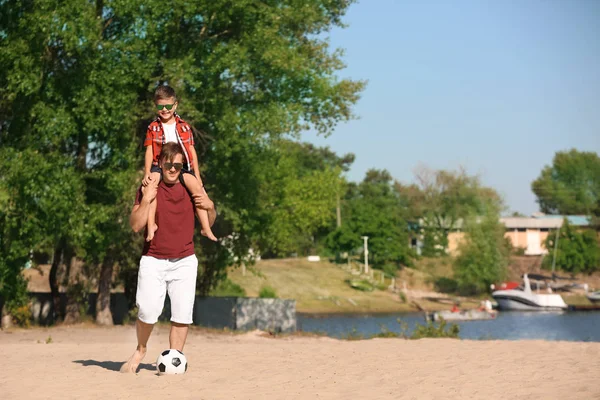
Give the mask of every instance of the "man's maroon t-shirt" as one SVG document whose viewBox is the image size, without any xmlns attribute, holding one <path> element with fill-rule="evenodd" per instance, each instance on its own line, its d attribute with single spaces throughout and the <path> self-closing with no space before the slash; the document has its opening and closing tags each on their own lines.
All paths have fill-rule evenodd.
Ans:
<svg viewBox="0 0 600 400">
<path fill-rule="evenodd" d="M 177 183 L 173 185 L 168 185 L 161 181 L 158 186 L 156 199 L 157 203 L 156 215 L 155 219 L 158 229 L 155 233 L 153 240 L 145 243 L 142 255 L 151 256 L 160 259 L 180 258 L 194 254 L 194 247 L 193 238 L 195 222 L 194 209 L 194 205 L 190 196 L 184 185 Z M 142 191 L 140 186 L 137 193 L 135 204 L 139 205 L 143 196 Z"/>
</svg>

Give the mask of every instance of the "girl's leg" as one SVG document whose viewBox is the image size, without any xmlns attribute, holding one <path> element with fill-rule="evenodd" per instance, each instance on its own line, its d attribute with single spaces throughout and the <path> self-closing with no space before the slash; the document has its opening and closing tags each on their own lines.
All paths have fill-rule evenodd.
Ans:
<svg viewBox="0 0 600 400">
<path fill-rule="evenodd" d="M 153 238 L 156 231 L 158 227 L 155 221 L 155 216 L 157 205 L 156 198 L 151 203 L 148 217 L 147 228 L 147 234 L 146 241 L 150 242 Z M 153 179 L 151 185 L 158 185 L 160 181 L 161 177 L 160 173 L 154 171 L 151 175 Z"/>
<path fill-rule="evenodd" d="M 150 208 L 148 216 L 147 230 L 147 234 L 146 241 L 149 242 L 153 239 L 154 235 L 158 228 L 158 227 L 155 221 L 155 215 L 157 207 L 157 203 L 155 198 L 150 204 Z"/>
<path fill-rule="evenodd" d="M 186 187 L 192 195 L 203 194 L 204 190 L 201 181 L 191 174 L 187 173 L 183 173 L 182 176 Z M 217 239 L 212 232 L 209 221 L 208 214 L 207 210 L 197 208 L 196 211 L 202 228 L 202 232 L 205 236 L 214 241 L 217 241 Z"/>
</svg>

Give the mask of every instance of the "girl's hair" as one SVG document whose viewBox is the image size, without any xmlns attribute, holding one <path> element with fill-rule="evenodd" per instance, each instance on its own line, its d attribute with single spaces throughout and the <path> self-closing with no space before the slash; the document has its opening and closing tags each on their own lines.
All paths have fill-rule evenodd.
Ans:
<svg viewBox="0 0 600 400">
<path fill-rule="evenodd" d="M 154 101 L 162 100 L 166 99 L 173 98 L 177 101 L 177 99 L 175 91 L 172 87 L 166 85 L 162 85 L 157 87 L 154 94 Z"/>
<path fill-rule="evenodd" d="M 164 144 L 161 151 L 160 158 L 161 161 L 165 161 L 172 162 L 177 154 L 182 154 L 182 158 L 184 154 L 183 151 L 181 147 L 178 143 L 173 142 L 169 142 L 169 143 Z"/>
</svg>

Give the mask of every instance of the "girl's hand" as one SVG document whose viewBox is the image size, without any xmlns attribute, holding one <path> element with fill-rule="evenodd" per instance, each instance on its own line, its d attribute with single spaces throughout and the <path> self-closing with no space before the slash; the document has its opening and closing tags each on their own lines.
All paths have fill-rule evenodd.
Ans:
<svg viewBox="0 0 600 400">
<path fill-rule="evenodd" d="M 151 175 L 152 174 L 146 174 L 143 179 L 142 181 L 142 185 L 144 186 L 148 186 L 152 181 L 153 179 Z"/>
</svg>

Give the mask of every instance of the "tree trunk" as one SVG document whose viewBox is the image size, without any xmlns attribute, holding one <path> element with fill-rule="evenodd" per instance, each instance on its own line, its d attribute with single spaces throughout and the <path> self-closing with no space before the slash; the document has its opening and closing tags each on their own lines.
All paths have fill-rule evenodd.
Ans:
<svg viewBox="0 0 600 400">
<path fill-rule="evenodd" d="M 78 299 L 82 293 L 77 292 L 73 292 L 73 285 L 77 283 L 71 276 L 73 271 L 76 270 L 75 263 L 79 262 L 72 253 L 71 249 L 69 249 L 68 253 L 65 254 L 65 260 L 70 260 L 67 266 L 67 270 L 65 278 L 67 289 L 67 301 L 64 319 L 64 324 L 73 324 L 79 322 L 81 318 L 80 305 Z"/>
<path fill-rule="evenodd" d="M 64 317 L 62 310 L 59 289 L 59 285 L 57 279 L 58 271 L 61 261 L 64 249 L 64 240 L 60 239 L 54 250 L 52 265 L 50 270 L 49 279 L 51 293 L 53 301 L 54 309 L 54 314 L 53 318 L 55 322 L 62 321 Z"/>
<path fill-rule="evenodd" d="M 96 323 L 100 325 L 113 326 L 113 321 L 112 314 L 110 310 L 110 287 L 112 279 L 113 269 L 114 264 L 111 257 L 106 257 L 101 267 L 96 304 Z"/>
</svg>

